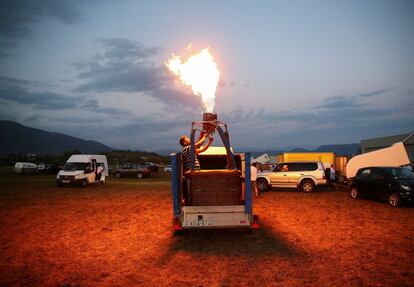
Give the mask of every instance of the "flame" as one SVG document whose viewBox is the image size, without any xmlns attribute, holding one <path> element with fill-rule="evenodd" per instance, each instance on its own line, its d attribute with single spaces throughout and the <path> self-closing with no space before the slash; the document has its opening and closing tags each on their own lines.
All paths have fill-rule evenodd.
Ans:
<svg viewBox="0 0 414 287">
<path fill-rule="evenodd" d="M 193 94 L 201 96 L 204 109 L 204 112 L 213 112 L 215 103 L 215 94 L 219 80 L 220 72 L 216 63 L 208 48 L 205 48 L 198 53 L 194 54 L 183 60 L 180 56 L 172 55 L 170 59 L 165 63 L 166 67 L 175 75 L 177 76 L 184 85 L 191 86 Z"/>
</svg>

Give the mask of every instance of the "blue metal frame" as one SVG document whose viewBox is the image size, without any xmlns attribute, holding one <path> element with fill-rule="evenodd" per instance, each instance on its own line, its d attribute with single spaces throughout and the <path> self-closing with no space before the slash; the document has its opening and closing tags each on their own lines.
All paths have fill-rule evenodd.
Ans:
<svg viewBox="0 0 414 287">
<path fill-rule="evenodd" d="M 229 141 L 228 137 L 226 137 L 221 127 L 219 126 L 218 125 L 217 130 L 225 147 L 227 154 L 230 158 L 232 163 L 232 169 L 236 169 L 236 162 L 233 154 L 231 150 Z"/>
<path fill-rule="evenodd" d="M 178 216 L 180 213 L 179 199 L 178 184 L 178 175 L 177 160 L 177 156 L 176 154 L 172 154 L 171 156 L 172 174 L 172 184 L 173 202 L 173 206 L 174 216 Z"/>
<path fill-rule="evenodd" d="M 251 185 L 251 177 L 250 158 L 250 153 L 245 153 L 245 212 L 250 215 L 252 215 L 252 204 Z"/>
</svg>

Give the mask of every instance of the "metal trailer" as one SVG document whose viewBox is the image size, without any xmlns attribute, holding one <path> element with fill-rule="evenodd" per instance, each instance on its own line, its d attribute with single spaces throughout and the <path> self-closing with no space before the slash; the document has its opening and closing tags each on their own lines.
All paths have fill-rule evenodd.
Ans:
<svg viewBox="0 0 414 287">
<path fill-rule="evenodd" d="M 190 171 L 184 172 L 180 153 L 171 154 L 172 176 L 173 214 L 173 229 L 175 233 L 188 229 L 213 228 L 242 228 L 259 229 L 258 215 L 253 215 L 252 206 L 251 188 L 250 153 L 240 154 L 234 154 L 230 146 L 227 125 L 222 122 L 216 120 L 214 121 L 207 121 L 193 122 L 191 130 L 191 151 L 192 167 Z M 195 158 L 195 131 L 205 130 L 207 124 L 211 124 L 215 126 L 214 130 L 209 132 L 217 131 L 224 145 L 225 153 L 218 155 L 201 154 L 198 156 L 201 166 L 201 170 L 194 170 Z M 241 199 L 240 202 L 234 201 L 234 194 L 233 197 L 233 203 L 219 204 L 224 201 L 212 199 L 207 193 L 213 189 L 218 193 L 221 191 L 226 192 L 234 186 L 234 191 L 238 192 L 239 196 L 242 194 L 242 186 L 243 176 L 245 179 L 245 189 L 244 203 Z M 222 161 L 226 163 L 226 169 L 203 169 L 203 159 Z M 197 200 L 190 201 L 185 197 L 194 192 L 199 195 L 205 193 L 203 197 L 209 199 L 203 203 L 203 200 Z M 195 189 L 193 180 L 199 177 L 203 179 L 197 190 Z M 233 175 L 240 174 L 238 178 Z M 225 180 L 228 175 L 230 180 Z M 221 197 L 220 193 L 217 198 Z"/>
</svg>

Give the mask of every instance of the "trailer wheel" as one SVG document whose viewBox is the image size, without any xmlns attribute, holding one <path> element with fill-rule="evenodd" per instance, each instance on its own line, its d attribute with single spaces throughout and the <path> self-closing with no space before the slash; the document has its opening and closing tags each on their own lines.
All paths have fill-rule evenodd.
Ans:
<svg viewBox="0 0 414 287">
<path fill-rule="evenodd" d="M 256 184 L 259 191 L 260 192 L 264 192 L 269 190 L 269 186 L 268 182 L 264 179 L 263 178 L 259 178 L 258 180 L 257 178 Z"/>
</svg>

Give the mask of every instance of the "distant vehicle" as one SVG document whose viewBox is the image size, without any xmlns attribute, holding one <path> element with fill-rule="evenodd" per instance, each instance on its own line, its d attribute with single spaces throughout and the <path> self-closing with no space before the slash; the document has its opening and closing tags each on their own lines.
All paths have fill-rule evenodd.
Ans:
<svg viewBox="0 0 414 287">
<path fill-rule="evenodd" d="M 54 164 L 45 164 L 45 167 L 43 171 L 45 173 L 52 174 L 56 174 L 60 170 L 58 166 Z"/>
<path fill-rule="evenodd" d="M 170 165 L 166 165 L 164 168 L 164 172 L 171 172 L 172 170 L 172 166 Z"/>
<path fill-rule="evenodd" d="M 399 207 L 404 202 L 414 202 L 414 173 L 406 168 L 396 167 L 368 167 L 359 169 L 356 175 L 350 186 L 350 198 L 357 199 L 364 196 L 381 200 L 386 200 L 392 207 Z"/>
<path fill-rule="evenodd" d="M 108 175 L 108 166 L 107 159 L 105 155 L 89 155 L 79 154 L 77 155 L 72 155 L 67 161 L 64 166 L 62 170 L 58 172 L 56 180 L 57 186 L 60 187 L 66 184 L 74 184 L 78 185 L 85 186 L 91 183 L 100 183 L 104 184 Z M 99 167 L 103 167 L 103 170 L 100 177 L 97 173 Z"/>
<path fill-rule="evenodd" d="M 44 163 L 39 163 L 37 166 L 38 171 L 42 173 L 43 171 L 44 173 L 45 168 L 46 168 Z"/>
<path fill-rule="evenodd" d="M 159 171 L 159 165 L 156 163 L 151 162 L 147 162 L 145 163 L 148 168 L 150 169 L 151 173 L 155 172 L 153 173 L 155 173 Z"/>
<path fill-rule="evenodd" d="M 38 168 L 37 164 L 28 162 L 17 162 L 14 167 L 14 169 L 15 173 L 20 174 L 31 174 L 36 173 L 38 172 Z"/>
<path fill-rule="evenodd" d="M 268 191 L 271 187 L 290 188 L 298 188 L 302 191 L 307 193 L 314 192 L 317 186 L 327 184 L 324 167 L 321 161 L 299 161 L 295 162 L 281 162 L 274 168 L 272 172 L 264 172 L 258 173 L 256 184 L 260 192 Z"/>
<path fill-rule="evenodd" d="M 151 172 L 151 169 L 145 164 L 139 164 L 128 163 L 124 164 L 114 172 L 116 178 L 127 177 L 131 177 L 144 178 L 150 176 Z"/>
</svg>

